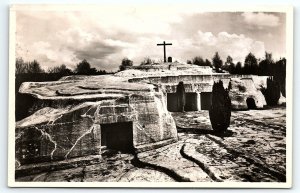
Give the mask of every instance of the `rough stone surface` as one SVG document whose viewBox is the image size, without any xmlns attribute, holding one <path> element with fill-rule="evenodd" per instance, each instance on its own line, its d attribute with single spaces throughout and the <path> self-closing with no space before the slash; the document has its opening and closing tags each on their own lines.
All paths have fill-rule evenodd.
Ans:
<svg viewBox="0 0 300 193">
<path fill-rule="evenodd" d="M 155 150 L 149 151 L 142 153 L 139 154 L 138 157 L 141 161 L 152 164 L 155 166 L 161 167 L 172 171 L 177 175 L 181 177 L 181 180 L 192 181 L 196 182 L 199 181 L 204 182 L 208 182 L 212 181 L 209 177 L 198 165 L 193 162 L 182 157 L 180 151 L 184 143 L 183 141 L 179 141 L 178 143 L 169 145 Z"/>
<path fill-rule="evenodd" d="M 252 78 L 243 78 L 245 79 L 232 78 L 230 82 L 231 83 L 231 87 L 229 91 L 229 97 L 230 95 L 232 109 L 235 109 L 244 110 L 248 109 L 247 100 L 248 98 L 252 98 L 255 102 L 256 107 L 260 109 L 262 109 L 266 103 L 265 99 L 261 91 L 256 88 Z"/>
<path fill-rule="evenodd" d="M 15 137 L 16 157 L 16 169 L 24 165 L 45 162 L 50 162 L 93 155 L 101 155 L 101 151 L 104 141 L 101 136 L 105 133 L 103 127 L 114 128 L 113 124 L 131 125 L 127 129 L 132 130 L 132 139 L 128 139 L 132 145 L 132 150 L 136 153 L 162 147 L 168 144 L 176 142 L 178 138 L 176 126 L 173 118 L 167 109 L 167 93 L 176 93 L 176 87 L 180 80 L 184 82 L 185 91 L 193 94 L 194 98 L 198 100 L 201 92 L 211 92 L 214 80 L 222 79 L 226 88 L 231 80 L 234 84 L 231 94 L 233 105 L 236 109 L 246 109 L 245 101 L 248 96 L 255 98 L 257 107 L 262 107 L 265 102 L 263 97 L 257 89 L 250 76 L 245 76 L 213 73 L 210 67 L 203 67 L 178 63 L 171 63 L 140 66 L 111 75 L 93 76 L 69 76 L 53 82 L 26 82 L 21 85 L 18 92 L 31 96 L 35 102 L 29 111 L 31 115 L 16 123 Z M 246 87 L 246 91 L 241 93 L 236 89 L 242 86 Z M 203 119 L 199 118 L 195 124 L 201 127 Z M 200 104 L 199 100 L 195 104 Z M 179 128 L 182 123 L 178 123 Z"/>
<path fill-rule="evenodd" d="M 163 182 L 186 181 L 209 182 L 213 181 L 220 182 L 285 182 L 286 166 L 285 162 L 286 156 L 286 148 L 285 143 L 286 130 L 285 126 L 286 112 L 285 107 L 280 107 L 258 111 L 256 110 L 244 111 L 236 111 L 232 112 L 231 125 L 227 134 L 223 136 L 218 136 L 211 132 L 207 133 L 205 130 L 210 130 L 210 124 L 203 121 L 201 121 L 202 128 L 198 128 L 195 123 L 200 120 L 196 117 L 203 117 L 208 119 L 208 111 L 190 112 L 186 115 L 182 113 L 172 113 L 178 124 L 187 126 L 178 133 L 179 141 L 172 144 L 152 150 L 140 153 L 133 155 L 110 151 L 104 151 L 101 159 L 97 157 L 74 158 L 67 161 L 51 162 L 39 164 L 34 164 L 35 167 L 31 166 L 20 166 L 19 170 L 34 168 L 34 173 L 26 172 L 22 175 L 18 175 L 16 181 L 64 181 L 69 182 L 73 181 L 88 182 Z"/>
<path fill-rule="evenodd" d="M 35 106 L 36 111 L 30 116 L 16 123 L 16 158 L 19 165 L 36 162 L 51 161 L 96 154 L 101 154 L 100 150 L 101 142 L 101 124 L 107 124 L 127 122 L 132 122 L 133 137 L 132 141 L 134 149 L 139 149 L 139 146 L 157 147 L 162 141 L 173 142 L 177 140 L 177 133 L 175 123 L 169 112 L 167 110 L 163 93 L 155 86 L 143 83 L 128 83 L 126 79 L 107 75 L 109 76 L 77 77 L 69 77 L 60 81 L 44 83 L 23 83 L 20 89 L 20 92 L 29 94 L 37 98 Z"/>
<path fill-rule="evenodd" d="M 212 132 L 210 122 L 201 121 L 201 127 L 197 127 L 198 117 L 204 117 L 208 120 L 208 115 L 207 111 L 191 112 L 181 118 L 181 113 L 172 113 L 178 123 L 185 126 L 179 133 L 180 141 L 185 137 L 187 145 L 186 144 L 185 151 L 187 154 L 204 163 L 216 176 L 225 181 L 251 181 L 256 182 L 267 181 L 285 181 L 286 167 L 286 124 L 286 111 L 284 107 L 278 107 L 273 109 L 263 110 L 237 111 L 232 111 L 231 123 L 228 134 L 221 136 L 217 136 Z"/>
</svg>

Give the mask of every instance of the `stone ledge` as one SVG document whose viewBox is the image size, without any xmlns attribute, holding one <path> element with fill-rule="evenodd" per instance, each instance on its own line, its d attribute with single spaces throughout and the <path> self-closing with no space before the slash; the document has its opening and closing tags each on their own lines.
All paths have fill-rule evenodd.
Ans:
<svg viewBox="0 0 300 193">
<path fill-rule="evenodd" d="M 147 144 L 139 145 L 136 146 L 136 153 L 138 153 L 148 151 L 153 149 L 157 149 L 158 148 L 169 144 L 174 143 L 178 141 L 178 139 L 168 139 L 166 140 L 160 141 L 155 143 L 151 143 Z"/>
<path fill-rule="evenodd" d="M 24 177 L 22 176 L 27 176 L 44 172 L 56 171 L 57 170 L 68 169 L 77 167 L 82 166 L 94 164 L 99 162 L 101 158 L 101 155 L 90 155 L 92 156 L 87 156 L 83 157 L 75 158 L 59 161 L 46 162 L 37 164 L 30 164 L 21 166 L 15 170 L 15 178 Z"/>
</svg>

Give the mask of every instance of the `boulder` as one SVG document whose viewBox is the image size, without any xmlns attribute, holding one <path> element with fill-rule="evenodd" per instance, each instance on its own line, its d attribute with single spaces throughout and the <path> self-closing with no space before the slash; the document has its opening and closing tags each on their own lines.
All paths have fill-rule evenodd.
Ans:
<svg viewBox="0 0 300 193">
<path fill-rule="evenodd" d="M 20 165 L 58 160 L 63 160 L 76 157 L 80 157 L 92 155 L 101 155 L 101 150 L 105 147 L 119 151 L 138 152 L 160 147 L 173 142 L 177 141 L 177 132 L 175 123 L 171 115 L 167 110 L 163 92 L 158 88 L 153 85 L 142 83 L 129 83 L 126 78 L 116 77 L 108 75 L 106 76 L 69 77 L 64 78 L 59 81 L 38 83 L 28 82 L 24 83 L 20 88 L 20 92 L 24 94 L 30 95 L 36 99 L 32 108 L 33 114 L 21 120 L 16 123 L 16 141 L 15 145 L 16 149 L 16 160 Z"/>
<path fill-rule="evenodd" d="M 232 109 L 239 110 L 246 110 L 253 107 L 258 109 L 262 109 L 266 103 L 265 99 L 261 91 L 256 88 L 252 78 L 232 78 L 229 85 L 229 95 L 231 99 L 231 105 Z M 253 104 L 250 103 L 254 102 L 254 107 Z"/>
</svg>

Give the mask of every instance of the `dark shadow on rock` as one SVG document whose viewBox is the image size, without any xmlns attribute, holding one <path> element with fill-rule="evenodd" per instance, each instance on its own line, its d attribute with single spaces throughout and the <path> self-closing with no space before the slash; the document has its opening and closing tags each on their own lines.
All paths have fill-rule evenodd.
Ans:
<svg viewBox="0 0 300 193">
<path fill-rule="evenodd" d="M 185 149 L 185 144 L 181 147 L 180 152 L 180 153 L 182 156 L 184 158 L 191 161 L 192 162 L 197 164 L 212 180 L 218 182 L 222 182 L 222 180 L 220 178 L 216 177 L 216 176 L 206 164 L 185 153 L 184 147 Z"/>
<path fill-rule="evenodd" d="M 228 130 L 222 133 L 216 132 L 215 132 L 211 134 L 219 137 L 223 139 L 223 138 L 227 137 L 231 137 L 236 133 L 232 132 L 234 131 Z"/>
<path fill-rule="evenodd" d="M 202 135 L 209 134 L 217 136 L 222 138 L 226 137 L 230 137 L 234 135 L 234 134 L 235 133 L 230 130 L 228 130 L 224 132 L 217 132 L 211 129 L 207 129 L 193 128 L 186 128 L 178 126 L 176 126 L 178 131 L 178 132 L 185 133 L 198 134 Z"/>
<path fill-rule="evenodd" d="M 131 160 L 131 164 L 136 167 L 141 168 L 145 168 L 155 170 L 164 173 L 173 179 L 178 182 L 191 182 L 191 180 L 182 176 L 178 174 L 174 171 L 172 169 L 157 165 L 146 162 L 140 160 L 136 154 L 135 154 L 133 159 Z"/>
</svg>

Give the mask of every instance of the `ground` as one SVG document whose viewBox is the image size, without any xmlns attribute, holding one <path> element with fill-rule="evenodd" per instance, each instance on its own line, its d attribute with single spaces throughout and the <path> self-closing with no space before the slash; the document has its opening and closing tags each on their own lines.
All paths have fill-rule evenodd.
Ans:
<svg viewBox="0 0 300 193">
<path fill-rule="evenodd" d="M 285 182 L 286 178 L 286 110 L 284 106 L 262 110 L 236 111 L 232 111 L 231 124 L 227 133 L 222 136 L 215 135 L 212 130 L 207 111 L 176 113 L 172 113 L 177 125 L 179 141 L 176 143 L 168 145 L 158 149 L 133 155 L 109 151 L 103 154 L 102 158 L 96 157 L 79 158 L 72 160 L 72 167 L 61 162 L 54 163 L 50 166 L 45 165 L 36 165 L 37 168 L 48 168 L 46 169 L 37 169 L 30 175 L 26 175 L 24 171 L 17 172 L 17 177 L 16 181 L 81 181 L 116 182 L 120 181 L 125 182 L 172 182 L 176 181 L 219 182 L 225 181 L 250 182 Z"/>
</svg>

